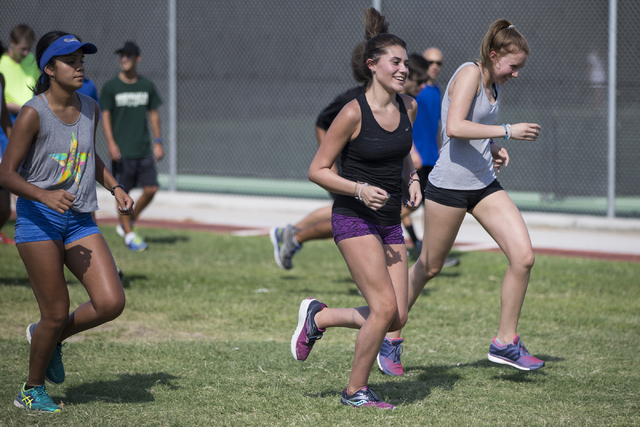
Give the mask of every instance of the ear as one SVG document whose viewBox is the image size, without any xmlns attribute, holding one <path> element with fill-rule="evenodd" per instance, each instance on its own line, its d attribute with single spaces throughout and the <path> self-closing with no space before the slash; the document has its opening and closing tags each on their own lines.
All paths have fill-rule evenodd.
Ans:
<svg viewBox="0 0 640 427">
<path fill-rule="evenodd" d="M 371 70 L 372 73 L 375 73 L 376 63 L 377 62 L 372 59 L 368 59 L 366 62 L 367 67 Z"/>
<path fill-rule="evenodd" d="M 490 60 L 495 62 L 498 58 L 498 53 L 492 50 L 490 53 L 489 58 L 492 59 Z"/>
<path fill-rule="evenodd" d="M 46 74 L 51 78 L 55 73 L 54 67 L 50 64 L 47 64 L 44 69 L 44 73 Z"/>
<path fill-rule="evenodd" d="M 141 60 L 141 56 L 139 54 L 136 58 L 136 64 L 139 64 Z"/>
</svg>

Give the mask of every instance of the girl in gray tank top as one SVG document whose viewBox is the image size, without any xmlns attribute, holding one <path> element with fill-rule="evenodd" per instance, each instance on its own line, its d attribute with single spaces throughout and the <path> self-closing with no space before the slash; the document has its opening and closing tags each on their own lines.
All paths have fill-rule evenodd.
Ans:
<svg viewBox="0 0 640 427">
<path fill-rule="evenodd" d="M 540 130 L 540 125 L 529 123 L 495 125 L 499 104 L 499 87 L 512 78 L 517 78 L 529 54 L 529 44 L 508 20 L 500 19 L 491 25 L 483 40 L 480 51 L 482 60 L 478 63 L 466 63 L 459 67 L 448 84 L 442 106 L 442 148 L 439 159 L 429 176 L 429 182 L 425 191 L 423 248 L 419 258 L 410 271 L 410 308 L 414 304 L 425 284 L 439 273 L 453 245 L 458 231 L 467 212 L 472 214 L 504 251 L 509 263 L 503 282 L 501 315 L 497 335 L 491 342 L 488 355 L 490 361 L 511 366 L 521 370 L 534 370 L 542 367 L 545 362 L 530 355 L 520 340 L 516 330 L 534 260 L 533 252 L 527 229 L 518 209 L 496 180 L 492 162 L 497 166 L 507 166 L 509 158 L 507 151 L 494 142 L 500 138 L 536 141 Z M 394 332 L 388 337 L 400 337 L 399 332 Z"/>
<path fill-rule="evenodd" d="M 91 98 L 75 93 L 83 84 L 84 69 L 83 62 L 84 54 L 96 53 L 97 49 L 93 44 L 79 42 L 75 36 L 62 32 L 49 32 L 42 37 L 36 46 L 36 57 L 42 73 L 34 91 L 36 96 L 25 104 L 16 120 L 5 155 L 0 166 L 0 185 L 17 195 L 16 244 L 24 263 L 41 312 L 40 321 L 27 326 L 27 337 L 31 345 L 28 377 L 14 401 L 15 406 L 37 411 L 58 412 L 62 409 L 52 401 L 44 387 L 44 379 L 57 385 L 65 380 L 61 346 L 66 338 L 116 318 L 124 310 L 125 296 L 111 252 L 91 216 L 91 211 L 97 209 L 95 181 L 111 190 L 117 201 L 119 210 L 124 213 L 132 211 L 133 202 L 95 154 L 94 140 L 99 108 Z M 63 270 L 63 263 L 91 293 L 91 298 L 69 315 L 69 297 Z"/>
</svg>

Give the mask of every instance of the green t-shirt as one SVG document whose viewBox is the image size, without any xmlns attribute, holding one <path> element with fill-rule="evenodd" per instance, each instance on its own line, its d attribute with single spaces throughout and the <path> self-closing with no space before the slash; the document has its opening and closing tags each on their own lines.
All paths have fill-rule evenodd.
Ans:
<svg viewBox="0 0 640 427">
<path fill-rule="evenodd" d="M 141 158 L 151 155 L 152 151 L 147 123 L 147 111 L 156 110 L 161 104 L 161 100 L 152 82 L 146 78 L 138 77 L 137 83 L 129 84 L 125 83 L 116 76 L 103 86 L 100 97 L 100 105 L 102 110 L 111 112 L 113 135 L 123 158 Z"/>
<path fill-rule="evenodd" d="M 0 57 L 0 71 L 4 76 L 6 84 L 5 89 L 5 99 L 7 103 L 14 103 L 22 106 L 34 96 L 32 89 L 35 85 L 40 73 L 34 55 L 30 53 L 18 64 L 5 53 Z"/>
</svg>

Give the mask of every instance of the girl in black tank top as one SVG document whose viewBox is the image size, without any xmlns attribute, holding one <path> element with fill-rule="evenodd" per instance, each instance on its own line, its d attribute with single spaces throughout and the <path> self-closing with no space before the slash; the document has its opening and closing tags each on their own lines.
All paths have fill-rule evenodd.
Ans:
<svg viewBox="0 0 640 427">
<path fill-rule="evenodd" d="M 343 327 L 360 329 L 356 342 L 354 360 L 347 388 L 342 392 L 341 404 L 355 407 L 372 406 L 384 409 L 394 409 L 393 405 L 382 401 L 367 386 L 369 375 L 376 357 L 383 372 L 399 356 L 401 339 L 393 343 L 385 341 L 387 331 L 401 329 L 408 317 L 408 279 L 407 256 L 400 223 L 402 185 L 409 185 L 409 206 L 417 209 L 421 200 L 420 182 L 411 179 L 416 173 L 410 156 L 412 127 L 418 107 L 413 98 L 399 94 L 408 75 L 406 45 L 401 39 L 388 33 L 388 23 L 373 7 L 366 11 L 367 40 L 363 51 L 362 70 L 371 80 L 369 90 L 344 107 L 330 127 L 309 169 L 309 179 L 337 196 L 333 210 L 334 237 L 356 284 L 367 302 L 367 306 L 349 309 L 330 308 L 314 298 L 307 298 L 301 303 L 298 314 L 298 324 L 291 341 L 292 354 L 296 360 L 305 361 L 313 346 L 328 327 Z M 342 177 L 330 169 L 340 154 L 342 162 Z"/>
<path fill-rule="evenodd" d="M 356 199 L 351 195 L 338 195 L 333 206 L 333 212 L 342 215 L 363 218 L 375 224 L 384 225 L 394 225 L 400 221 L 402 191 L 401 187 L 403 163 L 405 159 L 410 152 L 412 144 L 412 124 L 403 101 L 399 94 L 395 95 L 400 110 L 400 121 L 398 127 L 391 132 L 381 127 L 376 120 L 364 94 L 356 98 L 360 109 L 362 118 L 360 131 L 357 137 L 347 143 L 341 153 L 342 177 L 355 182 L 365 182 L 383 189 L 391 196 L 385 205 L 376 211 L 372 210 Z"/>
</svg>

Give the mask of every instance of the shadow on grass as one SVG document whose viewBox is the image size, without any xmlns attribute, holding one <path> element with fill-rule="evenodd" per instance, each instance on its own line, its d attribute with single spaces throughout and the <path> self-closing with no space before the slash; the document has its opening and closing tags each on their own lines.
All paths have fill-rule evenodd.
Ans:
<svg viewBox="0 0 640 427">
<path fill-rule="evenodd" d="M 159 237 L 145 237 L 145 242 L 152 244 L 175 244 L 181 242 L 187 242 L 191 240 L 188 236 L 161 236 Z"/>
<path fill-rule="evenodd" d="M 394 404 L 410 403 L 419 402 L 429 397 L 433 389 L 452 390 L 462 376 L 454 372 L 455 367 L 442 365 L 444 366 L 430 366 L 408 367 L 405 371 L 423 371 L 419 375 L 417 380 L 403 382 L 391 381 L 382 382 L 370 380 L 368 386 L 382 399 Z M 306 395 L 312 398 L 317 397 L 324 398 L 326 397 L 340 399 L 342 390 L 331 390 L 327 391 L 314 393 L 307 393 Z"/>
<path fill-rule="evenodd" d="M 5 278 L 7 277 L 3 278 L 0 278 L 0 286 L 19 286 L 30 287 L 30 280 L 26 277 Z"/>
<path fill-rule="evenodd" d="M 178 377 L 162 372 L 148 374 L 121 374 L 119 380 L 90 382 L 67 388 L 66 391 L 66 397 L 62 398 L 63 402 L 74 404 L 81 404 L 96 401 L 112 403 L 129 403 L 154 402 L 153 387 L 160 386 L 168 387 L 172 390 L 176 390 L 181 387 L 171 384 L 171 380 L 177 379 Z"/>
<path fill-rule="evenodd" d="M 146 281 L 148 279 L 146 275 L 134 274 L 127 274 L 123 272 L 123 276 L 121 281 L 122 283 L 123 288 L 127 289 L 131 287 L 131 284 L 138 280 L 144 280 Z"/>
</svg>

